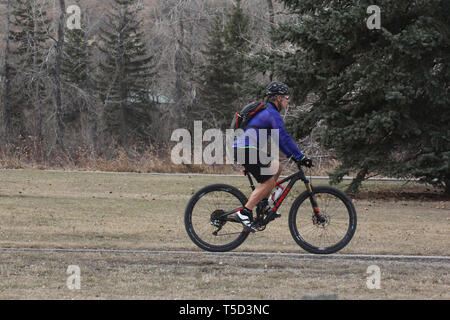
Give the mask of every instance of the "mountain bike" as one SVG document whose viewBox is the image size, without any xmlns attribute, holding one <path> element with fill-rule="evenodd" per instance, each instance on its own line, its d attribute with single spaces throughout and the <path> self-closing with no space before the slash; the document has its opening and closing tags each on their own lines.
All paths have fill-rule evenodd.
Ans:
<svg viewBox="0 0 450 320">
<path fill-rule="evenodd" d="M 265 201 L 259 203 L 256 209 L 256 216 L 253 221 L 253 225 L 257 231 L 264 231 L 269 223 L 275 220 L 276 213 L 297 181 L 301 180 L 305 183 L 306 190 L 297 197 L 291 206 L 288 219 L 290 232 L 293 238 L 299 246 L 310 253 L 319 254 L 330 254 L 339 251 L 349 243 L 355 233 L 357 224 L 357 217 L 355 208 L 351 200 L 344 192 L 329 186 L 321 186 L 313 187 L 299 164 L 297 172 L 277 182 L 276 187 L 288 183 L 281 195 L 270 208 Z M 187 205 L 184 217 L 185 228 L 191 240 L 202 249 L 214 252 L 225 252 L 235 249 L 247 239 L 249 233 L 233 215 L 247 203 L 247 197 L 239 190 L 232 186 L 224 184 L 214 184 L 202 188 L 193 195 Z M 255 189 L 252 176 L 244 171 L 249 180 L 251 189 Z"/>
</svg>

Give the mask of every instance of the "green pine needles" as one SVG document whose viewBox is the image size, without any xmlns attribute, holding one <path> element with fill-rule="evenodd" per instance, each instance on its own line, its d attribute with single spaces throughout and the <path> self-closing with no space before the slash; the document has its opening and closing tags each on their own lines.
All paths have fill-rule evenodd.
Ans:
<svg viewBox="0 0 450 320">
<path fill-rule="evenodd" d="M 297 101 L 302 102 L 308 93 L 314 93 L 318 98 L 310 111 L 299 114 L 296 123 L 297 136 L 305 136 L 320 121 L 325 127 L 320 138 L 321 145 L 332 151 L 341 163 L 332 176 L 337 183 L 347 174 L 357 173 L 350 187 L 351 191 L 357 190 L 363 180 L 374 173 L 395 177 L 413 177 L 443 187 L 450 193 L 450 0 L 427 1 L 423 0 L 345 1 L 283 0 L 298 22 L 294 24 L 283 24 L 273 33 L 278 43 L 291 43 L 296 51 L 275 56 L 275 71 L 294 87 Z M 381 28 L 370 30 L 366 24 L 368 7 L 375 4 L 381 8 Z"/>
<path fill-rule="evenodd" d="M 99 49 L 103 55 L 103 61 L 100 65 L 97 77 L 97 89 L 104 104 L 105 124 L 106 131 L 116 137 L 119 144 L 125 146 L 135 142 L 147 142 L 152 140 L 150 127 L 152 123 L 151 114 L 153 103 L 150 98 L 151 83 L 155 75 L 154 69 L 153 58 L 148 52 L 145 42 L 145 38 L 141 29 L 142 23 L 139 17 L 140 8 L 137 0 L 115 0 L 112 11 L 108 15 L 104 28 L 101 29 Z"/>
<path fill-rule="evenodd" d="M 212 126 L 224 129 L 228 127 L 233 117 L 235 111 L 248 103 L 249 95 L 249 88 L 252 82 L 250 69 L 245 55 L 250 52 L 250 22 L 249 17 L 245 15 L 239 1 L 228 16 L 224 23 L 220 17 L 215 18 L 206 46 L 206 50 L 202 51 L 206 59 L 206 63 L 201 72 L 200 96 L 201 104 L 199 107 L 199 117 L 204 118 L 205 114 L 210 117 Z"/>
</svg>

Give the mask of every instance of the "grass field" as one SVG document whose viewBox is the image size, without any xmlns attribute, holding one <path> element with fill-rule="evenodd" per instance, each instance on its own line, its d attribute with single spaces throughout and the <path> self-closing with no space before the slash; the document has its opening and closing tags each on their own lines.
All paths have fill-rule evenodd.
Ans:
<svg viewBox="0 0 450 320">
<path fill-rule="evenodd" d="M 228 298 L 283 299 L 298 299 L 305 295 L 324 294 L 337 294 L 340 299 L 386 299 L 449 299 L 449 264 L 416 264 L 401 262 L 378 262 L 382 275 L 381 290 L 368 290 L 366 286 L 366 270 L 371 262 L 331 261 L 294 261 L 271 258 L 254 260 L 212 256 L 202 253 L 189 239 L 184 229 L 183 218 L 185 206 L 194 192 L 205 185 L 215 183 L 227 183 L 238 187 L 247 195 L 251 192 L 245 177 L 189 176 L 166 176 L 139 174 L 57 172 L 33 170 L 1 170 L 0 178 L 0 247 L 105 248 L 142 249 L 197 250 L 198 256 L 175 255 L 148 256 L 137 254 L 97 253 L 0 252 L 0 298 L 7 299 L 16 298 L 137 299 L 224 299 Z M 441 197 L 405 197 L 400 191 L 406 187 L 398 182 L 368 182 L 364 187 L 363 197 L 355 198 L 354 202 L 358 215 L 358 226 L 354 239 L 339 253 L 381 254 L 450 255 L 450 203 Z M 291 203 L 305 188 L 299 183 L 282 206 L 282 218 L 269 225 L 266 231 L 252 235 L 235 251 L 278 252 L 292 252 L 305 253 L 292 239 L 287 226 L 287 214 Z M 67 265 L 80 265 L 82 276 L 82 290 L 70 291 L 65 285 Z M 408 189 L 420 190 L 421 186 L 407 185 Z M 312 181 L 316 185 L 326 182 Z"/>
</svg>

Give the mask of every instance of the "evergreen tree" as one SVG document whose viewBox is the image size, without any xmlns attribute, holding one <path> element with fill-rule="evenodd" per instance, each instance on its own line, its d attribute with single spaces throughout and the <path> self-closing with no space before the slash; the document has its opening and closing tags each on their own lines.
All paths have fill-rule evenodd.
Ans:
<svg viewBox="0 0 450 320">
<path fill-rule="evenodd" d="M 229 16 L 224 27 L 219 17 L 215 18 L 213 27 L 210 33 L 206 48 L 203 52 L 207 62 L 202 71 L 202 82 L 199 89 L 200 95 L 199 118 L 204 119 L 206 114 L 211 121 L 212 125 L 224 129 L 228 127 L 235 111 L 239 109 L 247 103 L 249 80 L 249 68 L 245 56 L 250 50 L 249 42 L 250 38 L 249 31 L 249 18 L 244 14 L 239 1 Z"/>
<path fill-rule="evenodd" d="M 140 29 L 143 23 L 138 17 L 140 9 L 136 0 L 114 0 L 113 11 L 108 14 L 108 18 L 105 22 L 106 28 L 101 28 L 100 37 L 102 42 L 99 48 L 105 57 L 100 65 L 99 73 L 97 79 L 97 89 L 104 104 L 104 119 L 107 131 L 117 137 L 119 144 L 127 147 L 131 142 L 151 142 L 151 116 L 152 102 L 150 98 L 149 91 L 154 74 L 153 56 L 148 54 L 144 41 L 144 34 Z"/>
<path fill-rule="evenodd" d="M 86 89 L 89 84 L 89 74 L 92 51 L 90 46 L 88 44 L 88 40 L 86 32 L 86 26 L 82 22 L 81 28 L 77 29 L 67 30 L 65 35 L 64 58 L 62 68 L 64 79 L 69 82 L 75 85 L 79 88 Z M 84 21 L 83 17 L 81 21 Z"/>
<path fill-rule="evenodd" d="M 2 85 L 2 89 L 1 98 L 2 96 L 1 105 L 2 109 L 0 114 L 1 120 L 1 136 L 0 138 L 3 145 L 11 139 L 13 127 L 11 122 L 13 115 L 12 105 L 10 100 L 11 98 L 11 80 L 10 65 L 9 61 L 10 57 L 10 43 L 9 39 L 10 33 L 11 9 L 12 0 L 8 0 L 6 6 L 6 11 L 5 15 L 6 21 L 6 37 L 4 53 L 4 60 L 0 76 L 0 82 Z"/>
<path fill-rule="evenodd" d="M 48 38 L 46 29 L 50 23 L 45 10 L 45 4 L 30 0 L 15 0 L 13 3 L 13 7 L 12 14 L 13 18 L 11 23 L 12 27 L 10 33 L 10 40 L 15 44 L 13 52 L 17 57 L 15 67 L 16 71 L 21 66 L 26 67 L 36 65 L 43 65 L 45 49 L 47 48 L 46 42 Z"/>
<path fill-rule="evenodd" d="M 236 91 L 232 85 L 234 82 L 233 75 L 230 71 L 230 62 L 233 57 L 232 52 L 226 48 L 222 27 L 221 19 L 217 17 L 214 20 L 214 25 L 209 35 L 209 39 L 206 48 L 203 52 L 206 58 L 206 64 L 202 71 L 202 82 L 199 87 L 200 103 L 198 110 L 194 110 L 197 120 L 207 118 L 211 120 L 210 122 L 212 127 L 226 127 L 231 120 L 231 115 L 234 109 L 234 105 L 236 98 Z"/>
<path fill-rule="evenodd" d="M 69 89 L 75 97 L 79 97 L 79 99 L 73 99 L 68 110 L 65 110 L 65 121 L 69 121 L 78 119 L 82 110 L 86 104 L 86 97 L 90 95 L 92 82 L 91 75 L 91 66 L 92 52 L 87 35 L 87 27 L 85 24 L 86 19 L 85 12 L 81 18 L 81 28 L 76 28 L 71 30 L 67 30 L 65 35 L 64 56 L 62 66 L 62 75 L 65 82 L 70 83 Z M 82 94 L 78 94 L 76 93 L 81 90 Z"/>
<path fill-rule="evenodd" d="M 84 131 L 83 136 L 88 137 L 88 143 L 91 147 L 91 151 L 95 152 L 97 148 L 98 120 L 97 110 L 98 101 L 95 96 L 94 84 L 92 68 L 92 44 L 90 43 L 88 29 L 88 12 L 86 6 L 81 16 L 81 28 L 75 28 L 71 30 L 67 30 L 65 35 L 64 56 L 62 68 L 63 76 L 66 83 L 70 84 L 66 87 L 67 93 L 70 97 L 67 102 L 64 112 L 64 121 L 70 124 L 70 128 L 80 131 Z M 79 1 L 76 3 L 81 7 Z"/>
<path fill-rule="evenodd" d="M 228 72 L 233 75 L 233 82 L 231 85 L 236 94 L 237 102 L 240 104 L 247 103 L 246 99 L 251 90 L 250 71 L 248 64 L 246 55 L 250 52 L 250 42 L 251 38 L 250 33 L 250 20 L 241 7 L 241 0 L 238 0 L 232 12 L 228 17 L 228 21 L 224 29 L 224 38 L 226 50 L 231 52 L 231 58 L 228 62 L 230 68 Z"/>
<path fill-rule="evenodd" d="M 12 79 L 10 102 L 10 110 L 6 111 L 10 113 L 11 124 L 20 132 L 24 135 L 25 133 L 23 114 L 25 108 L 34 108 L 34 129 L 32 133 L 42 138 L 43 101 L 45 98 L 45 84 L 44 75 L 47 71 L 47 63 L 44 56 L 48 53 L 47 34 L 47 28 L 50 23 L 45 10 L 45 3 L 38 3 L 32 0 L 17 0 L 13 2 L 12 9 L 11 29 L 9 33 L 10 49 L 11 57 L 8 69 Z"/>
<path fill-rule="evenodd" d="M 450 86 L 450 2 L 446 0 L 427 1 L 423 0 L 399 0 L 323 1 L 319 4 L 313 0 L 283 0 L 285 4 L 298 19 L 298 24 L 283 24 L 274 32 L 279 43 L 290 42 L 297 50 L 275 57 L 275 68 L 296 91 L 295 96 L 297 102 L 303 101 L 308 93 L 314 93 L 318 98 L 312 109 L 299 115 L 296 122 L 297 136 L 305 136 L 320 120 L 327 127 L 320 139 L 323 146 L 334 152 L 341 164 L 333 176 L 335 182 L 339 182 L 346 173 L 357 172 L 356 178 L 349 188 L 355 190 L 369 174 L 379 174 L 397 177 L 418 177 L 425 181 L 443 186 L 450 192 Z M 381 8 L 381 29 L 370 30 L 365 23 L 368 17 L 367 8 L 374 4 Z"/>
</svg>

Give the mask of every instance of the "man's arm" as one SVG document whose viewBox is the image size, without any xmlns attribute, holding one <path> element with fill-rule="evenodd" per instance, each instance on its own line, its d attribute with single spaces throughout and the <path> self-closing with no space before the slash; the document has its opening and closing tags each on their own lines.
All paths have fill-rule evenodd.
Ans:
<svg viewBox="0 0 450 320">
<path fill-rule="evenodd" d="M 279 147 L 284 154 L 289 158 L 291 157 L 295 160 L 300 160 L 305 157 L 293 139 L 289 134 L 286 129 L 283 120 L 278 112 L 273 114 L 272 127 L 274 129 L 279 129 Z"/>
</svg>

